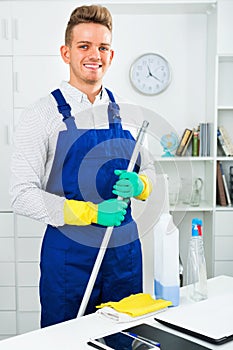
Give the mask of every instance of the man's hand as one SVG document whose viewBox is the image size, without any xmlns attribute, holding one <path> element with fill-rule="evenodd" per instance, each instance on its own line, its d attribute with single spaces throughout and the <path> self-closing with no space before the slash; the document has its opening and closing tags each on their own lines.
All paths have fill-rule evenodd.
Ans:
<svg viewBox="0 0 233 350">
<path fill-rule="evenodd" d="M 125 170 L 115 170 L 114 173 L 119 176 L 119 179 L 113 187 L 113 193 L 123 198 L 137 197 L 141 194 L 144 188 L 144 185 L 137 173 L 133 172 L 128 172 Z"/>
<path fill-rule="evenodd" d="M 105 201 L 104 201 L 99 204 L 98 205 L 97 219 L 97 223 L 104 226 L 120 226 L 121 223 L 124 219 L 124 217 L 126 213 L 127 203 L 122 200 L 114 199 L 110 199 Z"/>
</svg>

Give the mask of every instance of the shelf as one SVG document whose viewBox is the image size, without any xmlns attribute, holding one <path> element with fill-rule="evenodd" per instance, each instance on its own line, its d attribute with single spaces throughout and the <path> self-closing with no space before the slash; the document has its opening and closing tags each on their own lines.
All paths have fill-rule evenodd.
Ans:
<svg viewBox="0 0 233 350">
<path fill-rule="evenodd" d="M 214 160 L 214 157 L 189 157 L 185 156 L 183 157 L 157 157 L 155 158 L 155 162 L 189 162 L 212 161 Z"/>
<path fill-rule="evenodd" d="M 233 205 L 229 206 L 220 206 L 216 205 L 215 210 L 218 211 L 233 211 Z"/>
<path fill-rule="evenodd" d="M 179 212 L 186 212 L 209 211 L 213 211 L 213 206 L 209 202 L 203 201 L 199 204 L 201 205 L 197 207 L 186 205 L 188 204 L 179 203 L 175 205 L 171 205 L 170 207 L 170 211 Z"/>
<path fill-rule="evenodd" d="M 233 110 L 233 105 L 231 106 L 218 106 L 217 109 L 220 110 Z"/>
<path fill-rule="evenodd" d="M 233 62 L 233 53 L 231 54 L 222 54 L 218 55 L 219 59 L 219 61 L 220 63 L 225 62 Z"/>
<path fill-rule="evenodd" d="M 231 155 L 230 157 L 224 156 L 219 156 L 215 159 L 218 161 L 229 161 L 233 162 L 233 158 Z"/>
</svg>

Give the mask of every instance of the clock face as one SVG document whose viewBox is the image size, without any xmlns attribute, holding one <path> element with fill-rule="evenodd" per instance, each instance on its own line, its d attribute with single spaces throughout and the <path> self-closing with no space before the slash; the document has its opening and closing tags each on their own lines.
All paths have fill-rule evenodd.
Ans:
<svg viewBox="0 0 233 350">
<path fill-rule="evenodd" d="M 134 88 L 141 93 L 148 95 L 155 95 L 165 90 L 170 83 L 171 79 L 171 71 L 170 66 L 166 59 L 159 55 L 154 53 L 148 53 L 139 57 L 135 60 L 131 66 L 130 73 L 130 80 Z"/>
</svg>

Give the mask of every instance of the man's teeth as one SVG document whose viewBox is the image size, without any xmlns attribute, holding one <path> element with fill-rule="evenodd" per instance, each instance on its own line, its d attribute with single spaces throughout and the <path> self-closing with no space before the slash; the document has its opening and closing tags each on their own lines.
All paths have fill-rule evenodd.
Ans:
<svg viewBox="0 0 233 350">
<path fill-rule="evenodd" d="M 85 64 L 85 67 L 90 68 L 95 68 L 93 69 L 98 68 L 100 67 L 100 65 L 92 64 Z"/>
</svg>

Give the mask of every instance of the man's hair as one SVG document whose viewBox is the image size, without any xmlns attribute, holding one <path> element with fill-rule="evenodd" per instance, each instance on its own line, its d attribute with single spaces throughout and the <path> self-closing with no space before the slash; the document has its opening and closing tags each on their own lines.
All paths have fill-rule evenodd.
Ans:
<svg viewBox="0 0 233 350">
<path fill-rule="evenodd" d="M 72 32 L 74 27 L 79 24 L 84 23 L 97 23 L 105 26 L 110 30 L 108 31 L 112 32 L 112 18 L 111 14 L 107 8 L 102 6 L 94 5 L 87 6 L 85 5 L 83 6 L 78 7 L 71 13 L 70 17 L 65 33 L 65 45 L 70 46 L 71 46 L 72 38 Z"/>
</svg>

